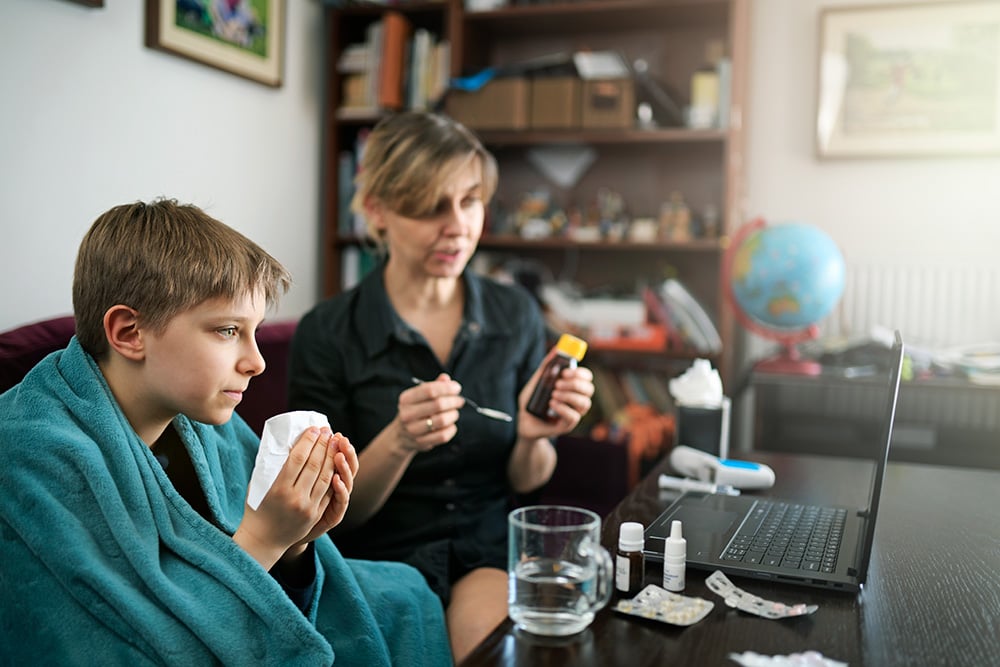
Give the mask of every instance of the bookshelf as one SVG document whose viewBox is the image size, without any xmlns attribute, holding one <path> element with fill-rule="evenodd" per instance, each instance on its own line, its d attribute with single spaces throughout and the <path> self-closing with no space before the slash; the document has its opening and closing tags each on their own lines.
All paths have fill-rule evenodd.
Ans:
<svg viewBox="0 0 1000 667">
<path fill-rule="evenodd" d="M 365 42 L 367 33 L 390 12 L 403 15 L 410 35 L 421 29 L 448 45 L 447 60 L 436 69 L 453 77 L 471 75 L 485 68 L 526 61 L 561 52 L 615 51 L 631 63 L 640 58 L 648 64 L 648 72 L 675 96 L 677 103 L 689 106 L 692 76 L 705 68 L 709 45 L 720 45 L 728 63 L 728 108 L 711 127 L 661 126 L 639 129 L 634 122 L 618 127 L 555 129 L 481 129 L 468 119 L 457 116 L 475 130 L 499 160 L 500 186 L 479 252 L 500 262 L 507 258 L 535 261 L 586 289 L 632 291 L 640 284 L 676 275 L 710 314 L 723 340 L 722 352 L 708 355 L 676 349 L 655 353 L 601 351 L 599 360 L 612 364 L 680 372 L 697 356 L 708 356 L 719 368 L 727 385 L 732 382 L 733 321 L 725 304 L 719 276 L 727 234 L 743 220 L 743 104 L 746 87 L 750 0 L 587 0 L 520 3 L 513 0 L 493 11 L 467 12 L 460 0 L 390 4 L 355 4 L 327 9 L 327 61 L 324 163 L 323 242 L 324 295 L 332 295 L 343 289 L 344 251 L 357 254 L 360 243 L 356 230 L 342 220 L 347 194 L 340 157 L 354 149 L 359 139 L 386 109 L 378 104 L 344 111 L 345 73 L 337 70 L 344 50 Z M 681 192 L 695 219 L 710 208 L 718 212 L 714 234 L 684 239 L 582 241 L 560 236 L 529 241 L 499 224 L 516 209 L 521 196 L 544 184 L 556 206 L 584 208 L 601 190 L 609 188 L 620 195 L 632 217 L 656 217 L 672 192 Z M 576 183 L 563 187 L 549 183 L 526 154 L 538 146 L 582 146 L 591 147 L 597 156 Z"/>
</svg>

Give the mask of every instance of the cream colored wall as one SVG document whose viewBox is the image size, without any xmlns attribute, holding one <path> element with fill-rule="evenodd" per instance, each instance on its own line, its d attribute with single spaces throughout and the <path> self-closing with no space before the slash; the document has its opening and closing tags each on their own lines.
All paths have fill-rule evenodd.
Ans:
<svg viewBox="0 0 1000 667">
<path fill-rule="evenodd" d="M 820 11 L 823 7 L 864 5 L 856 0 L 754 0 L 747 161 L 748 214 L 776 221 L 794 220 L 811 223 L 827 231 L 843 250 L 847 261 L 865 267 L 895 266 L 905 276 L 917 269 L 964 272 L 996 266 L 1000 237 L 1000 157 L 942 158 L 817 159 L 814 147 Z M 972 338 L 1000 338 L 1000 320 L 983 315 L 981 330 L 967 334 Z M 873 285 L 871 289 L 894 289 L 893 285 Z M 923 332 L 910 330 L 910 338 L 920 338 Z M 960 293 L 946 298 L 962 298 Z"/>
<path fill-rule="evenodd" d="M 138 0 L 106 0 L 104 9 L 91 9 L 63 0 L 3 0 L 0 40 L 0 330 L 71 311 L 72 268 L 79 240 L 96 216 L 116 204 L 165 195 L 196 204 L 257 241 L 291 269 L 296 282 L 278 316 L 297 316 L 314 303 L 317 291 L 322 45 L 322 8 L 317 0 L 292 0 L 287 3 L 285 82 L 277 90 L 143 46 L 145 3 Z"/>
</svg>

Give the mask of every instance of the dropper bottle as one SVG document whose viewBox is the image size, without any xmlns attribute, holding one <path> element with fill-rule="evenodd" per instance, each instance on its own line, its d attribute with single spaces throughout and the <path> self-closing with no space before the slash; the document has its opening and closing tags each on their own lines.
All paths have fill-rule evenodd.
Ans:
<svg viewBox="0 0 1000 667">
<path fill-rule="evenodd" d="M 585 355 L 587 348 L 587 342 L 569 334 L 562 334 L 556 345 L 556 354 L 543 369 L 538 379 L 537 385 L 528 401 L 526 408 L 527 412 L 541 419 L 548 421 L 555 421 L 558 417 L 548 407 L 555 384 L 564 369 L 577 367 L 578 363 Z"/>
<path fill-rule="evenodd" d="M 664 540 L 664 555 L 663 588 L 669 591 L 678 592 L 682 591 L 685 586 L 686 554 L 686 540 L 682 535 L 682 522 L 674 519 L 671 524 L 670 536 Z"/>
</svg>

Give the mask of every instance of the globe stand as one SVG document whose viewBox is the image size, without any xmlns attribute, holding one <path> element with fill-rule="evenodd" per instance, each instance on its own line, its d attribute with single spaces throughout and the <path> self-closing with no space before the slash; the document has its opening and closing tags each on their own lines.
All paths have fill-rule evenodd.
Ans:
<svg viewBox="0 0 1000 667">
<path fill-rule="evenodd" d="M 772 357 L 755 362 L 752 367 L 755 372 L 791 375 L 818 375 L 822 373 L 822 366 L 818 361 L 802 359 L 796 345 L 800 342 L 818 337 L 818 326 L 810 325 L 805 331 L 789 336 L 782 336 L 773 332 L 764 330 L 753 322 L 742 322 L 742 324 L 755 333 L 771 339 L 777 339 L 782 348 L 780 353 Z"/>
</svg>

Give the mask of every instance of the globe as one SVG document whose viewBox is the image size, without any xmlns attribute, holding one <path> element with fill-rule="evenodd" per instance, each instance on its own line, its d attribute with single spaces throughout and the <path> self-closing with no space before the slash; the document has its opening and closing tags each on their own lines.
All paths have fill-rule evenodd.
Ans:
<svg viewBox="0 0 1000 667">
<path fill-rule="evenodd" d="M 737 318 L 746 329 L 782 345 L 782 354 L 754 365 L 757 370 L 791 373 L 816 374 L 820 370 L 818 364 L 802 360 L 796 350 L 796 344 L 818 336 L 818 323 L 834 309 L 843 294 L 846 268 L 842 253 L 830 237 L 815 226 L 794 222 L 768 225 L 763 219 L 757 219 L 740 228 L 733 237 L 723 260 L 723 284 Z"/>
</svg>

